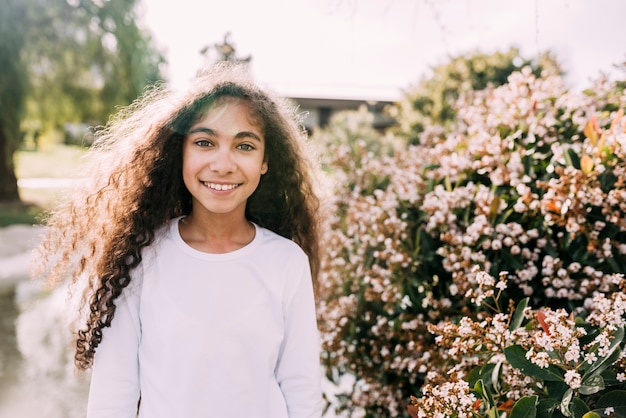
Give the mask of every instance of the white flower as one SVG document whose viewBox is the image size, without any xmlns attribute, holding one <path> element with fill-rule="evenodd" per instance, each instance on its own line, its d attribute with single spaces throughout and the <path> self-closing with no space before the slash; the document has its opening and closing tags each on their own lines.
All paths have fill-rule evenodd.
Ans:
<svg viewBox="0 0 626 418">
<path fill-rule="evenodd" d="M 571 389 L 576 389 L 580 388 L 582 381 L 582 379 L 579 373 L 574 370 L 568 370 L 565 374 L 565 381 Z"/>
<path fill-rule="evenodd" d="M 549 364 L 549 359 L 550 359 L 549 355 L 545 352 L 534 352 L 532 348 L 526 353 L 526 358 L 539 367 L 544 368 L 548 368 Z"/>
</svg>

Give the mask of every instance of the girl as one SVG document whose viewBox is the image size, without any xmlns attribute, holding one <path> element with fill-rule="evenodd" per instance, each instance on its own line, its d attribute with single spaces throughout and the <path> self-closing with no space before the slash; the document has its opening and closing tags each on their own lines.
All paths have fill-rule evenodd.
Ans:
<svg viewBox="0 0 626 418">
<path fill-rule="evenodd" d="M 53 282 L 69 274 L 74 284 L 86 282 L 83 298 L 84 325 L 77 334 L 75 361 L 81 370 L 93 366 L 87 416 L 91 418 L 110 417 L 186 418 L 199 417 L 320 417 L 322 408 L 321 379 L 313 286 L 318 270 L 318 199 L 314 192 L 313 164 L 307 159 L 303 144 L 304 134 L 286 106 L 252 83 L 242 68 L 223 65 L 197 77 L 187 94 L 177 98 L 160 88 L 154 89 L 111 122 L 92 148 L 99 161 L 86 189 L 53 214 L 40 248 L 39 272 Z"/>
</svg>

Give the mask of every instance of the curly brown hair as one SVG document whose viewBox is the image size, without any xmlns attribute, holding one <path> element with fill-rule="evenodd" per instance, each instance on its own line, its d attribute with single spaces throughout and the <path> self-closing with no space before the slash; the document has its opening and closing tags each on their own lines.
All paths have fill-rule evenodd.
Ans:
<svg viewBox="0 0 626 418">
<path fill-rule="evenodd" d="M 294 107 L 285 100 L 274 96 L 253 82 L 243 67 L 223 64 L 199 74 L 184 94 L 177 95 L 163 86 L 155 86 L 133 104 L 119 112 L 99 134 L 90 151 L 88 182 L 51 213 L 34 261 L 33 274 L 45 277 L 51 285 L 70 277 L 71 288 L 82 285 L 81 312 L 84 317 L 84 325 L 77 333 L 75 360 L 77 366 L 84 370 L 91 367 L 96 349 L 102 339 L 102 329 L 111 325 L 116 309 L 115 301 L 132 279 L 131 271 L 142 262 L 142 250 L 153 242 L 156 230 L 174 217 L 190 214 L 192 197 L 182 181 L 182 141 L 189 128 L 220 98 L 229 97 L 245 101 L 261 123 L 266 143 L 265 155 L 270 167 L 247 202 L 246 215 L 249 220 L 298 243 L 309 257 L 313 280 L 316 285 L 320 262 L 319 247 L 319 214 L 320 202 L 315 192 L 316 166 L 307 148 L 306 136 Z"/>
</svg>

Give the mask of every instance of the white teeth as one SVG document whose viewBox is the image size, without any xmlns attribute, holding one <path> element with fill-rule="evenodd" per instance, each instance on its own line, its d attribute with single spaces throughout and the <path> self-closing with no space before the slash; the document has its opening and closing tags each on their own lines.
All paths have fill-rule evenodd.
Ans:
<svg viewBox="0 0 626 418">
<path fill-rule="evenodd" d="M 239 186 L 237 185 L 239 184 L 219 184 L 213 183 L 203 182 L 204 185 L 212 189 L 219 191 L 231 190 Z"/>
</svg>

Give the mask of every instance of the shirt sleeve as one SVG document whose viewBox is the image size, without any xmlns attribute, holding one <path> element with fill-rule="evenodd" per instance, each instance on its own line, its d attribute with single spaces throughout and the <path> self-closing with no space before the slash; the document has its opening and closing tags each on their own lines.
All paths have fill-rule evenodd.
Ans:
<svg viewBox="0 0 626 418">
<path fill-rule="evenodd" d="M 96 349 L 92 371 L 87 410 L 87 418 L 135 418 L 137 413 L 140 394 L 138 352 L 141 335 L 141 329 L 139 317 L 140 288 L 137 284 L 138 278 L 134 276 L 132 281 L 115 301 L 116 307 L 115 315 L 110 326 L 104 329 L 101 343 Z"/>
<path fill-rule="evenodd" d="M 299 271 L 294 271 L 293 277 L 286 279 L 289 281 L 284 309 L 285 332 L 277 367 L 276 376 L 287 405 L 289 418 L 320 418 L 322 414 L 323 404 L 321 389 L 320 344 L 316 318 L 314 294 L 309 266 L 305 256 L 305 262 L 299 264 Z"/>
</svg>

